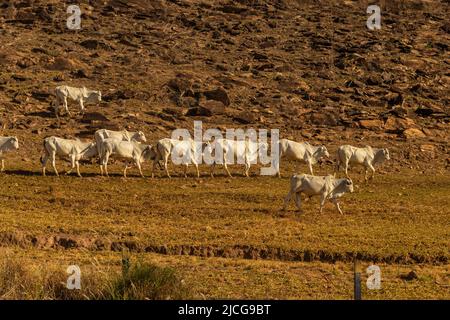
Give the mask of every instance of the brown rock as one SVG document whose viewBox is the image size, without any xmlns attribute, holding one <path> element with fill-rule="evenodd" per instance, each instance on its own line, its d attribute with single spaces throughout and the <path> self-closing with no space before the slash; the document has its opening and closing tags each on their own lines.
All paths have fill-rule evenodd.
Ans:
<svg viewBox="0 0 450 320">
<path fill-rule="evenodd" d="M 225 114 L 226 110 L 226 109 L 223 103 L 219 101 L 211 100 L 201 102 L 198 106 L 189 109 L 186 114 L 188 116 L 208 116 Z"/>
<path fill-rule="evenodd" d="M 409 128 L 413 128 L 417 127 L 413 119 L 407 118 L 402 118 L 391 116 L 386 121 L 384 125 L 385 130 L 395 132 L 402 131 Z"/>
<path fill-rule="evenodd" d="M 77 65 L 73 60 L 65 58 L 59 57 L 55 59 L 53 63 L 48 66 L 48 69 L 53 70 L 63 71 L 66 70 L 71 70 L 75 69 Z"/>
<path fill-rule="evenodd" d="M 207 101 L 201 102 L 199 106 L 201 108 L 207 109 L 212 114 L 223 114 L 226 112 L 226 108 L 224 104 L 222 102 L 213 100 L 209 100 Z"/>
<path fill-rule="evenodd" d="M 436 147 L 434 145 L 430 144 L 423 144 L 421 145 L 420 146 L 420 151 L 432 157 L 433 158 L 435 157 Z"/>
<path fill-rule="evenodd" d="M 224 88 L 218 88 L 216 89 L 203 92 L 203 95 L 209 100 L 214 100 L 222 102 L 224 106 L 229 106 L 230 104 L 230 100 L 228 95 Z"/>
<path fill-rule="evenodd" d="M 234 117 L 234 121 L 235 120 L 243 124 L 250 124 L 256 122 L 257 118 L 254 113 L 252 113 L 248 111 L 244 111 Z"/>
<path fill-rule="evenodd" d="M 383 123 L 381 120 L 377 119 L 368 119 L 364 120 L 360 120 L 359 122 L 359 126 L 362 128 L 372 130 L 378 130 L 382 128 L 383 124 Z"/>
<path fill-rule="evenodd" d="M 422 130 L 414 128 L 410 128 L 403 131 L 403 134 L 407 139 L 422 138 L 426 137 L 425 133 Z"/>
<path fill-rule="evenodd" d="M 331 113 L 316 112 L 311 114 L 310 119 L 310 120 L 313 124 L 318 125 L 334 126 L 338 125 L 338 120 L 335 114 Z"/>
</svg>

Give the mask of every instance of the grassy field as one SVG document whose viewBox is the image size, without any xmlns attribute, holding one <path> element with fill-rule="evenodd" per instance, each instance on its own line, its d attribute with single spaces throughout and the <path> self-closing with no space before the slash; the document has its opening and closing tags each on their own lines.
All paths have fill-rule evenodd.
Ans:
<svg viewBox="0 0 450 320">
<path fill-rule="evenodd" d="M 203 167 L 203 178 L 143 179 L 134 176 L 126 179 L 116 176 L 108 179 L 96 176 L 96 168 L 89 166 L 82 169 L 86 176 L 81 179 L 72 176 L 42 177 L 35 173 L 14 170 L 14 166 L 2 176 L 0 216 L 0 244 L 9 254 L 35 268 L 73 264 L 89 267 L 94 260 L 103 269 L 120 269 L 120 256 L 125 249 L 134 258 L 173 267 L 181 273 L 195 298 L 328 298 L 349 299 L 352 294 L 352 262 L 355 255 L 366 267 L 373 263 L 381 266 L 382 290 L 363 291 L 366 298 L 450 298 L 450 174 L 425 175 L 406 170 L 377 176 L 368 186 L 361 182 L 362 175 L 356 174 L 356 190 L 342 199 L 343 216 L 336 212 L 333 204 L 327 204 L 322 215 L 318 214 L 318 198 L 304 202 L 304 215 L 295 213 L 293 201 L 287 213 L 280 211 L 289 183 L 288 178 L 259 177 L 209 178 Z M 418 274 L 418 279 L 409 281 L 402 278 L 412 270 Z M 120 167 L 112 165 L 111 171 L 120 172 Z"/>
</svg>

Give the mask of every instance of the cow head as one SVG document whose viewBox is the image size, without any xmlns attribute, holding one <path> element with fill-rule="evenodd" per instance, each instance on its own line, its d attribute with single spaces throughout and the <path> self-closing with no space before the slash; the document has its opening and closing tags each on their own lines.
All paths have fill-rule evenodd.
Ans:
<svg viewBox="0 0 450 320">
<path fill-rule="evenodd" d="M 348 178 L 344 180 L 345 182 L 345 192 L 349 192 L 352 193 L 354 192 L 354 188 L 353 183 L 351 179 Z"/>
<path fill-rule="evenodd" d="M 98 155 L 98 150 L 95 142 L 91 142 L 81 153 L 83 158 L 88 159 L 95 157 Z"/>
<path fill-rule="evenodd" d="M 147 141 L 145 135 L 142 131 L 137 131 L 134 135 L 133 139 L 138 142 L 145 143 Z"/>
<path fill-rule="evenodd" d="M 330 156 L 328 151 L 326 147 L 323 145 L 321 146 L 319 146 L 316 151 L 315 154 L 317 160 L 322 159 L 320 158 L 324 157 L 328 158 Z"/>
<path fill-rule="evenodd" d="M 102 100 L 102 95 L 100 91 L 92 91 L 90 94 L 90 99 L 95 102 L 98 103 L 100 103 Z"/>
<path fill-rule="evenodd" d="M 389 151 L 387 148 L 386 148 L 382 149 L 382 151 L 383 155 L 386 160 L 390 160 L 390 156 Z"/>
<path fill-rule="evenodd" d="M 17 137 L 13 136 L 14 137 L 10 137 L 10 141 L 12 148 L 17 149 L 19 148 L 19 142 Z"/>
</svg>

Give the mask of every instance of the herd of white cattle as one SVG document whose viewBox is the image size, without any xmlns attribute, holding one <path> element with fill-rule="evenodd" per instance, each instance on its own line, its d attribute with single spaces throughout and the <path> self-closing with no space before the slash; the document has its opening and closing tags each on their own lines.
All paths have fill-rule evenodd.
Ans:
<svg viewBox="0 0 450 320">
<path fill-rule="evenodd" d="M 143 178 L 142 163 L 147 160 L 153 162 L 151 176 L 154 177 L 154 168 L 162 162 L 166 174 L 170 179 L 170 174 L 168 168 L 169 158 L 175 154 L 179 158 L 189 159 L 184 162 L 184 176 L 187 177 L 187 169 L 189 164 L 193 164 L 196 169 L 196 176 L 200 177 L 198 164 L 192 155 L 196 152 L 196 145 L 193 140 L 178 140 L 167 138 L 157 141 L 155 145 L 146 144 L 147 140 L 143 132 L 116 131 L 101 129 L 95 132 L 93 141 L 85 142 L 78 139 L 66 139 L 53 136 L 45 138 L 43 142 L 44 155 L 40 158 L 42 166 L 42 174 L 46 176 L 46 166 L 49 160 L 56 175 L 59 175 L 56 165 L 56 158 L 65 159 L 71 161 L 71 168 L 66 174 L 70 174 L 76 167 L 77 175 L 81 177 L 79 164 L 81 160 L 91 160 L 98 159 L 100 167 L 100 174 L 108 176 L 108 162 L 111 157 L 125 161 L 125 167 L 123 173 L 125 178 L 130 165 L 135 165 Z M 389 152 L 387 148 L 378 149 L 368 146 L 361 148 L 345 145 L 339 147 L 336 156 L 336 163 L 334 175 L 322 176 L 315 176 L 313 172 L 313 165 L 330 156 L 325 146 L 314 146 L 307 142 L 298 142 L 282 138 L 279 142 L 279 155 L 277 161 L 277 175 L 281 178 L 280 167 L 280 160 L 284 159 L 304 163 L 308 166 L 310 174 L 292 175 L 289 190 L 284 203 L 285 210 L 290 200 L 294 195 L 297 207 L 301 211 L 301 192 L 308 197 L 321 195 L 320 213 L 327 199 L 334 203 L 338 211 L 342 213 L 337 199 L 347 192 L 353 192 L 353 183 L 348 174 L 348 167 L 358 165 L 365 167 L 365 180 L 369 180 L 368 171 L 372 173 L 370 178 L 374 178 L 375 170 L 374 166 L 390 158 Z M 245 140 L 244 147 L 237 140 L 217 139 L 210 143 L 202 143 L 201 148 L 202 152 L 207 151 L 211 154 L 221 149 L 220 159 L 215 159 L 211 165 L 210 176 L 214 177 L 215 164 L 222 164 L 228 175 L 232 176 L 228 168 L 229 159 L 228 155 L 243 156 L 245 169 L 244 175 L 248 177 L 252 158 L 258 153 L 260 148 L 268 148 L 267 143 L 257 143 L 255 148 L 248 148 L 248 140 Z M 56 98 L 55 111 L 57 115 L 61 104 L 69 115 L 67 99 L 77 100 L 83 113 L 85 103 L 96 103 L 101 101 L 101 92 L 87 89 L 64 86 L 56 87 Z M 20 147 L 17 137 L 0 137 L 0 149 L 1 171 L 4 171 L 4 156 L 7 152 L 16 150 Z M 343 167 L 346 177 L 342 179 L 336 178 L 336 173 Z"/>
</svg>

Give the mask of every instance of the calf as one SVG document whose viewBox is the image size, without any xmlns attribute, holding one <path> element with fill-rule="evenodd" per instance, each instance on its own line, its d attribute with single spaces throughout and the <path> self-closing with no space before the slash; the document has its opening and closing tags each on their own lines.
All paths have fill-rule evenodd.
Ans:
<svg viewBox="0 0 450 320">
<path fill-rule="evenodd" d="M 94 142 L 83 142 L 77 139 L 65 139 L 52 136 L 44 139 L 43 146 L 44 144 L 44 154 L 41 158 L 42 170 L 43 177 L 46 175 L 46 165 L 49 159 L 57 177 L 59 174 L 56 167 L 56 157 L 64 159 L 69 159 L 71 163 L 71 169 L 65 174 L 70 174 L 76 166 L 77 174 L 80 178 L 81 176 L 79 169 L 79 160 L 87 160 L 97 156 L 97 148 Z"/>
<path fill-rule="evenodd" d="M 343 145 L 338 148 L 337 155 L 337 161 L 336 165 L 335 174 L 340 170 L 340 166 L 343 165 L 346 177 L 349 178 L 348 171 L 349 164 L 356 165 L 365 166 L 365 175 L 364 177 L 365 181 L 368 181 L 367 173 L 369 168 L 372 172 L 372 175 L 370 179 L 373 179 L 375 172 L 374 165 L 381 163 L 385 160 L 390 160 L 389 152 L 387 148 L 380 149 L 376 149 L 369 146 L 363 148 L 359 148 L 348 145 Z"/>
<path fill-rule="evenodd" d="M 295 200 L 297 208 L 301 211 L 301 193 L 305 194 L 308 197 L 319 195 L 321 196 L 320 207 L 319 213 L 322 213 L 323 207 L 327 199 L 334 203 L 339 213 L 343 214 L 337 199 L 347 192 L 353 192 L 353 184 L 352 180 L 347 178 L 341 179 L 337 179 L 330 175 L 328 176 L 315 176 L 302 174 L 300 175 L 292 175 L 290 182 L 290 189 L 288 194 L 285 199 L 283 210 L 286 210 L 288 204 L 293 194 L 295 194 Z"/>
<path fill-rule="evenodd" d="M 4 154 L 13 151 L 17 150 L 19 147 L 19 143 L 17 137 L 13 136 L 9 137 L 0 137 L 0 150 L 1 168 L 0 172 L 4 172 Z"/>
</svg>

